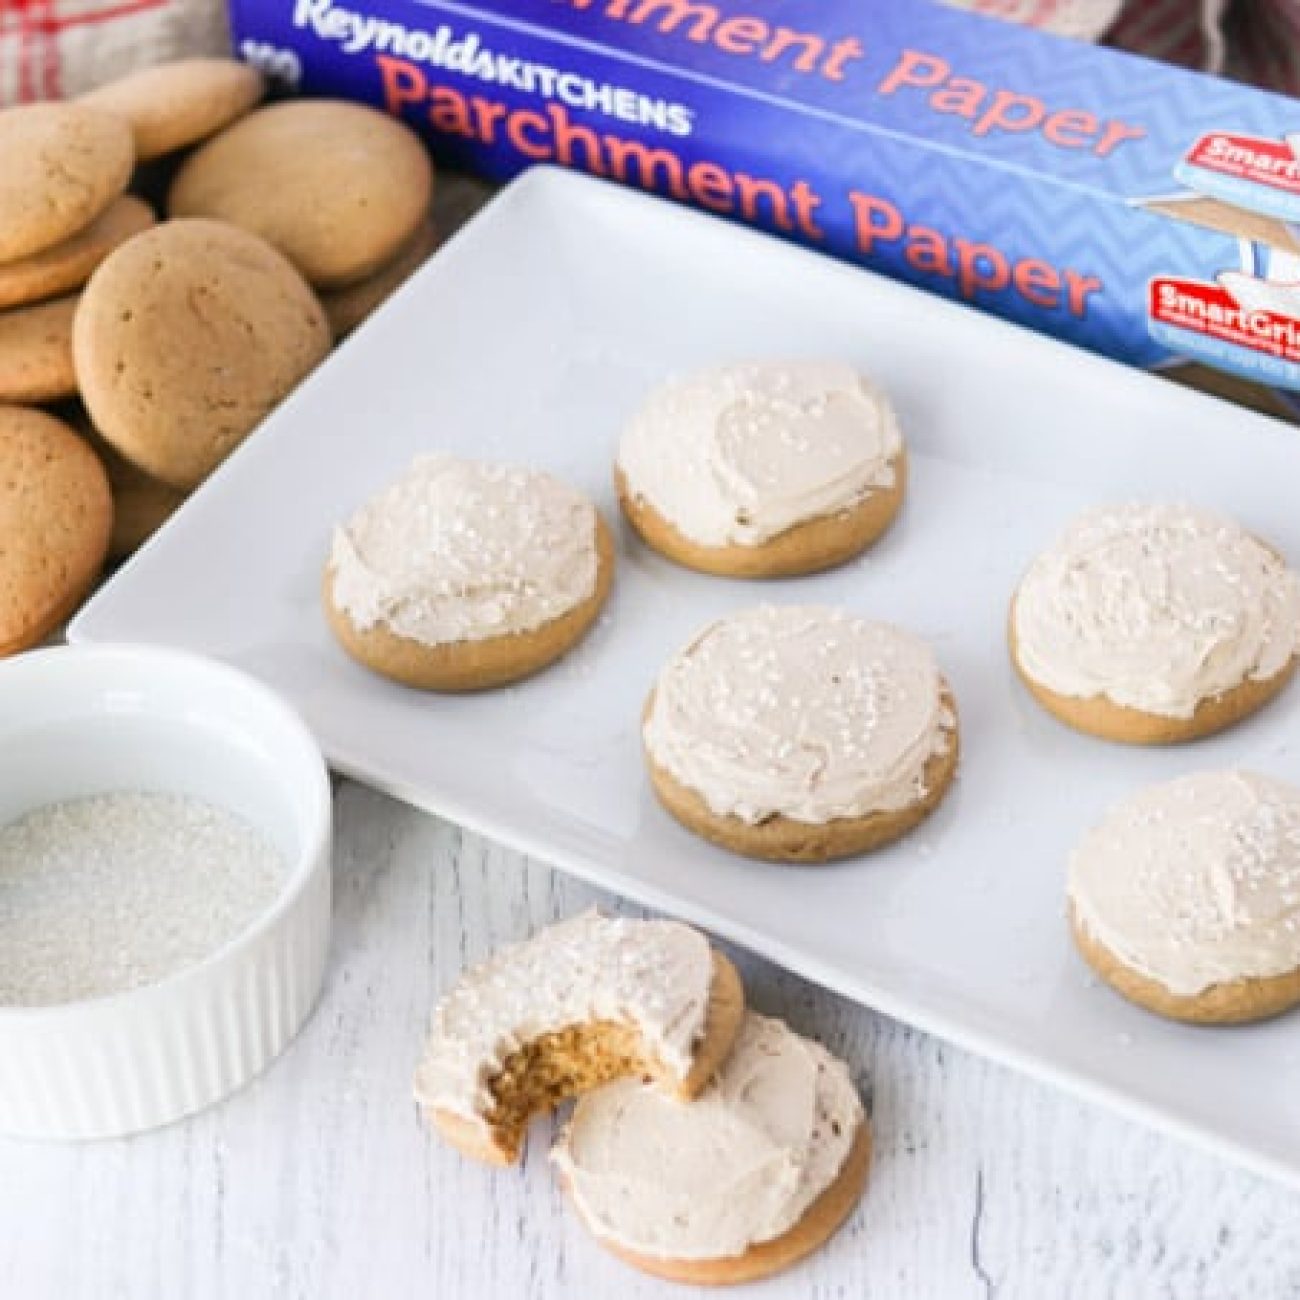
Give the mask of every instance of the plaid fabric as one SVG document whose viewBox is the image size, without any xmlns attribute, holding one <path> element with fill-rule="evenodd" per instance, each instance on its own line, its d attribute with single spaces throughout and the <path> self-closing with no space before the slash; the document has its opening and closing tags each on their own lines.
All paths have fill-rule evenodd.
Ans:
<svg viewBox="0 0 1300 1300">
<path fill-rule="evenodd" d="M 0 0 L 0 105 L 75 94 L 136 67 L 190 54 L 220 52 L 228 47 L 224 0 Z M 1300 96 L 1300 0 L 945 0 L 950 4 L 1084 39 L 1099 39 L 1152 57 L 1229 75 Z"/>
<path fill-rule="evenodd" d="M 0 0 L 0 106 L 77 94 L 136 67 L 196 53 L 224 52 L 229 46 L 224 0 Z"/>
<path fill-rule="evenodd" d="M 1105 38 L 1107 43 L 1160 60 L 1220 73 L 1295 95 L 1300 95 L 1300 0 L 945 0 L 951 4 L 1004 19 L 1032 24 L 1061 34 L 1087 39 Z"/>
</svg>

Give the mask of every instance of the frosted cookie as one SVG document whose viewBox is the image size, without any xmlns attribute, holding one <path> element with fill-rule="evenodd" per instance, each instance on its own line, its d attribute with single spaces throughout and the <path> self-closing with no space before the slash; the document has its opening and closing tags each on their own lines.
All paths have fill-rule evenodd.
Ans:
<svg viewBox="0 0 1300 1300">
<path fill-rule="evenodd" d="M 437 454 L 419 457 L 401 478 L 364 505 L 335 532 L 322 595 L 328 621 L 341 646 L 361 665 L 404 684 L 430 690 L 461 691 L 493 687 L 528 676 L 556 660 L 578 642 L 597 618 L 613 582 L 614 556 L 611 534 L 593 505 L 582 494 L 547 473 Z"/>
<path fill-rule="evenodd" d="M 0 403 L 37 403 L 73 396 L 77 390 L 72 347 L 73 320 L 77 306 L 76 295 L 0 312 Z"/>
<path fill-rule="evenodd" d="M 775 577 L 814 572 L 843 562 L 864 550 L 890 525 L 901 503 L 906 472 L 904 447 L 893 410 L 885 396 L 846 364 L 797 360 L 718 366 L 666 384 L 653 392 L 625 429 L 618 448 L 615 478 L 621 505 L 630 523 L 648 544 L 679 564 L 705 572 L 738 577 Z"/>
<path fill-rule="evenodd" d="M 94 270 L 114 248 L 154 223 L 153 213 L 147 203 L 131 195 L 124 195 L 113 202 L 89 225 L 70 238 L 50 248 L 18 260 L 0 264 L 0 309 L 30 304 L 80 288 Z"/>
<path fill-rule="evenodd" d="M 780 1272 L 819 1248 L 846 1221 L 865 1189 L 871 1154 L 870 1130 L 862 1103 L 845 1065 L 818 1044 L 799 1035 L 780 1021 L 747 1011 L 732 1050 L 708 1087 L 687 1107 L 636 1078 L 625 1078 L 583 1095 L 551 1156 L 580 1219 L 604 1247 L 639 1269 L 671 1280 L 706 1285 L 744 1283 Z"/>
<path fill-rule="evenodd" d="M 189 220 L 165 222 L 122 245 L 97 269 L 84 290 L 73 328 L 73 353 L 82 396 L 95 428 L 124 456 L 153 477 L 184 491 L 203 480 L 329 351 L 330 337 L 323 311 L 313 292 L 288 261 L 258 237 L 219 221 Z"/>
<path fill-rule="evenodd" d="M 1300 582 L 1276 553 L 1223 515 L 1186 505 L 1129 504 L 1090 511 L 1074 521 L 1056 543 L 1036 559 L 1020 583 L 1012 602 L 1009 637 L 1013 663 L 1034 697 L 1057 718 L 1080 731 L 1127 743 L 1172 743 L 1211 734 L 1257 710 L 1281 690 L 1294 673 L 1300 642 Z"/>
<path fill-rule="evenodd" d="M 0 110 L 0 264 L 24 258 L 65 241 L 94 221 L 127 186 L 134 159 L 130 130 L 117 118 L 76 104 L 44 103 Z"/>
<path fill-rule="evenodd" d="M 432 222 L 426 221 L 403 247 L 393 261 L 369 277 L 351 286 L 320 294 L 335 340 L 341 340 L 354 330 L 377 309 L 408 279 L 420 268 L 437 247 L 438 241 Z"/>
<path fill-rule="evenodd" d="M 274 105 L 249 115 L 200 148 L 183 164 L 171 187 L 168 203 L 170 215 L 213 217 L 229 221 L 262 236 L 284 253 L 316 288 L 336 288 L 368 277 L 390 262 L 415 233 L 429 210 L 433 185 L 432 165 L 422 144 L 407 127 L 381 111 L 337 100 L 301 100 Z"/>
<path fill-rule="evenodd" d="M 254 68 L 227 58 L 191 58 L 143 68 L 80 96 L 78 102 L 124 120 L 131 128 L 136 156 L 141 161 L 151 160 L 201 141 L 248 112 L 263 97 L 263 78 Z"/>
<path fill-rule="evenodd" d="M 105 472 L 87 444 L 60 421 L 38 410 L 0 405 L 0 655 L 8 655 L 38 644 L 71 614 L 97 577 L 106 555 L 112 523 L 112 503 Z"/>
<path fill-rule="evenodd" d="M 1243 1022 L 1272 1016 L 1300 1003 L 1300 789 L 1266 776 L 1232 771 L 1190 775 L 1148 788 L 1113 809 L 1080 843 L 1069 864 L 1068 897 L 1074 939 L 1084 958 L 1104 980 L 1131 1001 L 1167 1017 L 1201 1023 Z"/>
<path fill-rule="evenodd" d="M 779 861 L 816 863 L 870 851 L 906 833 L 937 806 L 953 779 L 959 754 L 955 702 L 928 646 L 907 630 L 818 606 L 762 606 L 723 618 L 706 629 L 664 668 L 645 707 L 642 741 L 653 788 L 662 805 L 686 827 L 714 843 L 748 856 Z"/>
<path fill-rule="evenodd" d="M 433 1127 L 464 1154 L 493 1163 L 510 1164 L 519 1158 L 530 1119 L 585 1091 L 626 1075 L 650 1079 L 679 1102 L 699 1093 L 731 1048 L 743 1017 L 743 992 L 735 968 L 694 929 L 673 921 L 606 918 L 590 911 L 541 931 L 528 941 L 502 949 L 486 962 L 464 973 L 435 1011 L 431 1033 L 415 1078 L 415 1096 Z"/>
</svg>

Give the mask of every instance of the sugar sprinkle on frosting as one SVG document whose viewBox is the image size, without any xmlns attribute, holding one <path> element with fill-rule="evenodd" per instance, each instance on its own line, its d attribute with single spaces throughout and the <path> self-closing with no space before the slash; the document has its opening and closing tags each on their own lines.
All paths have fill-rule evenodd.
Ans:
<svg viewBox="0 0 1300 1300">
<path fill-rule="evenodd" d="M 1300 649 L 1300 580 L 1277 555 L 1227 517 L 1192 506 L 1136 503 L 1090 511 L 1073 522 L 1060 539 L 1034 561 L 1018 588 L 1014 601 L 1013 628 L 1018 661 L 1028 677 L 1058 694 L 1078 698 L 1104 697 L 1115 703 L 1157 715 L 1189 719 L 1202 701 L 1252 680 L 1270 679 L 1285 669 Z"/>
<path fill-rule="evenodd" d="M 659 677 L 642 735 L 650 760 L 702 797 L 713 812 L 756 824 L 775 815 L 814 824 L 910 807 L 926 794 L 925 769 L 931 758 L 949 747 L 956 720 L 942 698 L 942 680 L 931 649 L 913 633 L 889 624 L 864 621 L 832 607 L 762 605 L 725 618 L 710 626 L 668 664 Z"/>
<path fill-rule="evenodd" d="M 849 509 L 874 491 L 893 486 L 896 480 L 895 462 L 903 447 L 896 417 L 885 395 L 845 363 L 821 361 L 755 362 L 717 366 L 664 384 L 652 392 L 623 432 L 616 461 L 630 493 L 646 502 L 684 536 L 705 546 L 759 545 L 801 523 Z"/>
<path fill-rule="evenodd" d="M 362 631 L 382 625 L 396 634 L 429 645 L 489 638 L 532 630 L 562 616 L 592 596 L 597 584 L 596 512 L 594 506 L 576 490 L 546 472 L 470 460 L 439 453 L 419 457 L 399 479 L 362 506 L 348 522 L 335 530 L 330 561 L 333 601 Z"/>
<path fill-rule="evenodd" d="M 1300 968 L 1300 789 L 1270 777 L 1243 771 L 1197 773 L 1145 789 L 1115 808 L 1081 842 L 1069 862 L 1068 893 L 1078 923 L 1105 948 L 1137 972 L 1159 982 L 1176 996 L 1195 996 L 1212 986 L 1245 978 L 1277 976 Z"/>
</svg>

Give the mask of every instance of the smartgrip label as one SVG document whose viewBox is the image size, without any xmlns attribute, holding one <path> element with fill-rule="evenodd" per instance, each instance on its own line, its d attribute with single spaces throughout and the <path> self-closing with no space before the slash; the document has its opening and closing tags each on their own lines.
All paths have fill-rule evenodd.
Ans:
<svg viewBox="0 0 1300 1300">
<path fill-rule="evenodd" d="M 1151 281 L 1149 304 L 1151 330 L 1170 347 L 1237 374 L 1290 388 L 1300 386 L 1300 320 L 1267 308 L 1249 308 L 1235 301 L 1229 292 L 1218 284 L 1177 277 L 1160 277 Z"/>
</svg>

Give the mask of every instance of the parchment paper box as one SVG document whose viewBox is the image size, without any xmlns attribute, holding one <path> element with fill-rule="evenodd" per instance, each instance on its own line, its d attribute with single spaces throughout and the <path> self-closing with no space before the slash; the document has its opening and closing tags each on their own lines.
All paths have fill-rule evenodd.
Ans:
<svg viewBox="0 0 1300 1300">
<path fill-rule="evenodd" d="M 1300 102 L 917 0 L 241 0 L 233 2 L 236 43 L 240 54 L 304 93 L 350 96 L 385 107 L 425 133 L 445 160 L 503 179 L 538 161 L 577 167 L 739 219 L 1134 364 L 1202 372 L 1207 366 L 1269 386 L 1275 407 L 1300 386 L 1300 224 Z"/>
</svg>

